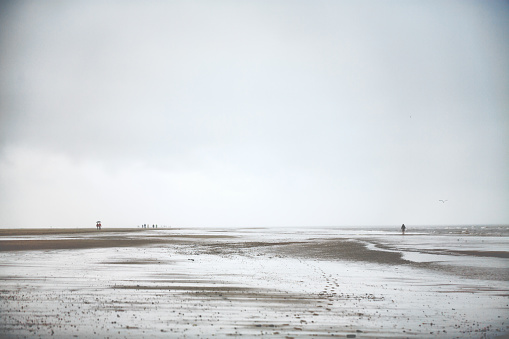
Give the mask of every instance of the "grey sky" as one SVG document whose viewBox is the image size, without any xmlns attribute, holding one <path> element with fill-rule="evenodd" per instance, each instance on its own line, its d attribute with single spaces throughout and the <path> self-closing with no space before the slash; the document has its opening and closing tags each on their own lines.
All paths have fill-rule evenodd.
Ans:
<svg viewBox="0 0 509 339">
<path fill-rule="evenodd" d="M 145 223 L 198 226 L 353 225 L 509 223 L 509 6 L 503 1 L 312 1 L 31 1 L 1 2 L 0 16 L 0 227 L 93 227 L 96 220 L 103 220 L 105 226 L 130 226 Z"/>
</svg>

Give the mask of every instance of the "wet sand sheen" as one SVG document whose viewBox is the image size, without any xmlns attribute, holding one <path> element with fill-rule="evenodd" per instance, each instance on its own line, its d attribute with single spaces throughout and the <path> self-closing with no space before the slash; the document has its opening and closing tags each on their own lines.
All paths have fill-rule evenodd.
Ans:
<svg viewBox="0 0 509 339">
<path fill-rule="evenodd" d="M 402 253 L 367 238 L 282 236 L 270 230 L 253 230 L 218 234 L 218 230 L 157 230 L 129 229 L 101 231 L 74 230 L 0 231 L 0 262 L 4 287 L 0 293 L 1 308 L 4 315 L 0 323 L 0 335 L 13 338 L 26 336 L 67 337 L 141 338 L 146 337 L 227 337 L 241 335 L 252 337 L 266 335 L 279 338 L 304 337 L 430 337 L 477 337 L 480 332 L 490 337 L 507 332 L 508 313 L 501 311 L 488 316 L 484 307 L 504 309 L 508 292 L 503 283 L 473 280 L 457 272 L 450 272 L 432 263 L 417 263 L 403 259 Z"/>
</svg>

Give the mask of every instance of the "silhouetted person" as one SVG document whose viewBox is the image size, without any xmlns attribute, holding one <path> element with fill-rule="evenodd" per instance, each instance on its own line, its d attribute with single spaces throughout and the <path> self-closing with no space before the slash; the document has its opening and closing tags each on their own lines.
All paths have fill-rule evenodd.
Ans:
<svg viewBox="0 0 509 339">
<path fill-rule="evenodd" d="M 406 227 L 403 223 L 401 227 L 402 234 L 405 234 Z"/>
</svg>

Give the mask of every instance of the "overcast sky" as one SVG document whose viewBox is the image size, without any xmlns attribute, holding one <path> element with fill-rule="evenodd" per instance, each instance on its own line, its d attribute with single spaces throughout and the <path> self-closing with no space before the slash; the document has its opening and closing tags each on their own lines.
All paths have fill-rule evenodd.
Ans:
<svg viewBox="0 0 509 339">
<path fill-rule="evenodd" d="M 107 227 L 135 226 L 145 223 L 178 226 L 299 226 L 492 224 L 509 223 L 509 3 L 501 1 L 297 1 L 291 0 L 231 1 L 2 1 L 0 9 L 0 227 L 93 227 L 98 219 Z"/>
</svg>

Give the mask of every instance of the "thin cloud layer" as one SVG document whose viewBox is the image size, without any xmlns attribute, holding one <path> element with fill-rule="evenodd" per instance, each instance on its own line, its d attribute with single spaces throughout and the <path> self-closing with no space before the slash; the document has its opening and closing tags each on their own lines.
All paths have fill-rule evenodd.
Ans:
<svg viewBox="0 0 509 339">
<path fill-rule="evenodd" d="M 116 226 L 155 223 L 208 226 L 305 225 L 495 223 L 508 223 L 509 169 L 508 37 L 507 6 L 502 2 L 395 3 L 318 1 L 314 2 L 148 2 L 119 3 L 35 3 L 27 2 L 2 4 L 0 27 L 0 145 L 1 227 L 84 226 L 100 218 Z M 438 199 L 449 199 L 447 206 L 438 203 Z"/>
</svg>

